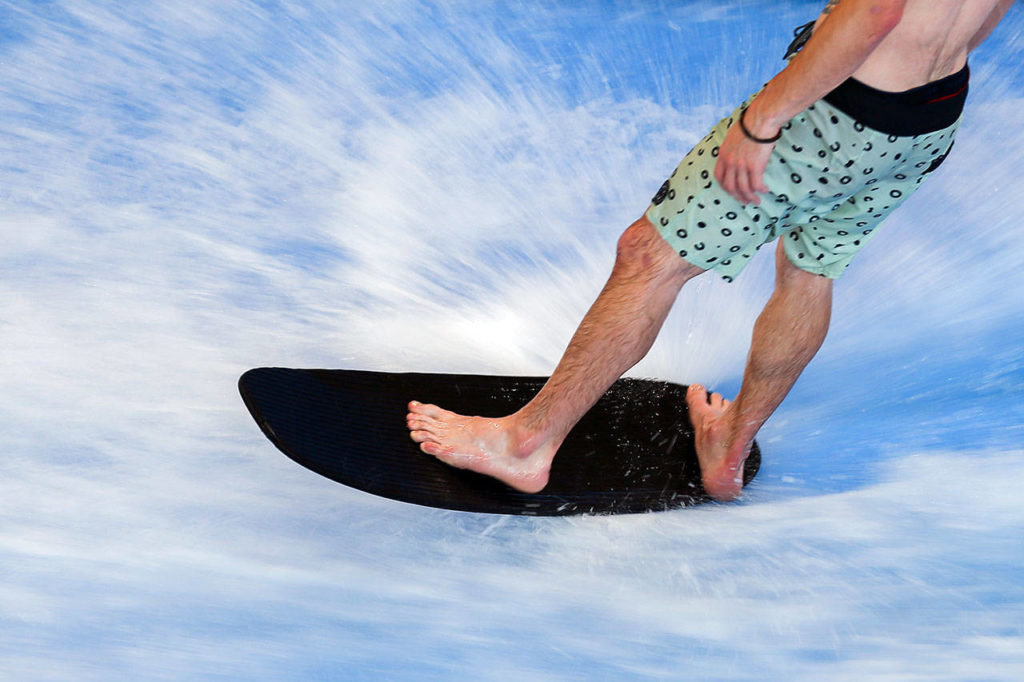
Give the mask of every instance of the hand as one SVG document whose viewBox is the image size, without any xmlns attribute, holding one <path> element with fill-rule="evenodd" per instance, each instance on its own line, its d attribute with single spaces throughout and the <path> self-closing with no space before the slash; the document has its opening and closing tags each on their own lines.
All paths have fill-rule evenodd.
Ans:
<svg viewBox="0 0 1024 682">
<path fill-rule="evenodd" d="M 719 155 L 715 170 L 715 178 L 727 192 L 743 204 L 760 204 L 758 193 L 765 193 L 769 191 L 764 182 L 764 173 L 775 145 L 771 143 L 760 143 L 750 140 L 743 132 L 737 120 L 729 129 L 719 149 Z M 748 114 L 747 123 L 752 119 Z"/>
</svg>

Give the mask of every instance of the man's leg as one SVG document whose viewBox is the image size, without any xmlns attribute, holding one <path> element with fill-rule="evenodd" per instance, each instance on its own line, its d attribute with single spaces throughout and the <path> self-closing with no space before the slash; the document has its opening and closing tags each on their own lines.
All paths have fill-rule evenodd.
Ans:
<svg viewBox="0 0 1024 682">
<path fill-rule="evenodd" d="M 732 403 L 713 393 L 709 404 L 705 388 L 695 385 L 690 387 L 687 397 L 705 489 L 711 496 L 724 501 L 735 499 L 742 487 L 743 463 L 749 453 L 755 434 L 780 404 L 822 344 L 827 333 L 831 314 L 832 280 L 799 269 L 788 261 L 780 238 L 776 253 L 776 277 L 775 290 L 756 323 L 741 390 Z"/>
<path fill-rule="evenodd" d="M 538 395 L 518 412 L 500 420 L 461 416 L 435 406 L 411 402 L 407 422 L 413 440 L 421 444 L 421 449 L 451 465 L 491 475 L 520 490 L 536 493 L 546 485 L 551 462 L 567 433 L 621 375 L 643 358 L 651 347 L 683 284 L 704 270 L 686 262 L 670 247 L 645 216 L 629 227 L 619 239 L 616 260 L 610 279 L 578 328 L 555 371 Z"/>
</svg>

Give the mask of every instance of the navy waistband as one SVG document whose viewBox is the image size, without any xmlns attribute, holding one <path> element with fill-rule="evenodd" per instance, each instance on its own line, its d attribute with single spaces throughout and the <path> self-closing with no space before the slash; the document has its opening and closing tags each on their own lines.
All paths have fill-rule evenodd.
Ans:
<svg viewBox="0 0 1024 682">
<path fill-rule="evenodd" d="M 948 127 L 959 119 L 967 97 L 969 80 L 969 69 L 966 64 L 963 69 L 954 74 L 912 89 L 900 92 L 878 90 L 851 77 L 822 99 L 866 126 L 888 135 L 911 136 L 934 132 Z"/>
</svg>

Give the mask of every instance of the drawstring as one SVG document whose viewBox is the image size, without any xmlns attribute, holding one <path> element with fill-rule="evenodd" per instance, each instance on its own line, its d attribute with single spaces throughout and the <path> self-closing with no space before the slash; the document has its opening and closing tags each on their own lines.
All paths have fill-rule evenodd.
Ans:
<svg viewBox="0 0 1024 682">
<path fill-rule="evenodd" d="M 790 43 L 784 56 L 784 59 L 788 60 L 802 49 L 812 34 L 816 19 L 794 29 L 794 40 Z"/>
</svg>

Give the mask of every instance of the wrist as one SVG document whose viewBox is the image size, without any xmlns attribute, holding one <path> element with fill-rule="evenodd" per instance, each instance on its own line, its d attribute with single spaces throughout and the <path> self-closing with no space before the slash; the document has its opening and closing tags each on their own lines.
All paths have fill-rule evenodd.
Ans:
<svg viewBox="0 0 1024 682">
<path fill-rule="evenodd" d="M 789 117 L 782 118 L 772 113 L 772 109 L 779 109 L 764 96 L 766 93 L 762 92 L 760 96 L 755 98 L 748 107 L 749 111 L 746 121 L 752 132 L 761 136 L 769 136 L 775 133 L 788 121 Z"/>
<path fill-rule="evenodd" d="M 746 138 L 756 143 L 763 144 L 773 144 L 779 140 L 781 136 L 781 126 L 776 127 L 774 126 L 756 125 L 752 126 L 748 117 L 749 107 L 742 110 L 739 117 L 738 123 Z"/>
</svg>

